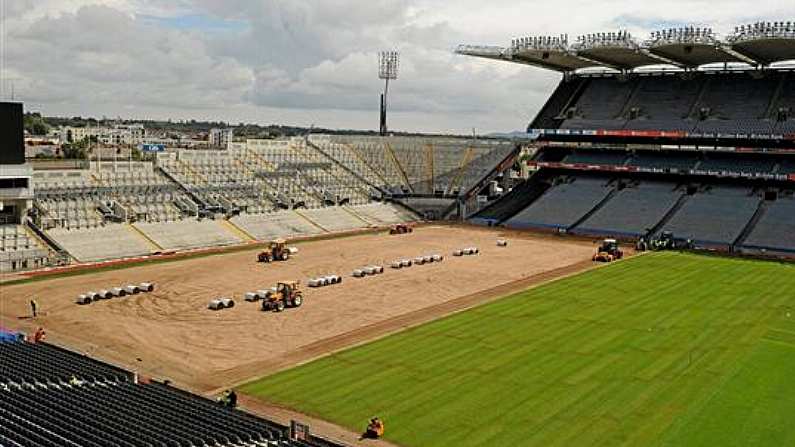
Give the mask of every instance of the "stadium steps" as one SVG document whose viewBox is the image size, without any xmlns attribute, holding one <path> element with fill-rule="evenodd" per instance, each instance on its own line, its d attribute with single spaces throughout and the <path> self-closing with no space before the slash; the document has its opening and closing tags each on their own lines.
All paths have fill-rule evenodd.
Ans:
<svg viewBox="0 0 795 447">
<path fill-rule="evenodd" d="M 385 147 L 389 156 L 389 157 L 392 162 L 405 186 L 413 193 L 414 192 L 413 188 L 406 171 L 400 162 L 398 157 L 391 145 L 389 143 L 385 143 Z"/>
<path fill-rule="evenodd" d="M 621 109 L 620 113 L 614 118 L 621 119 L 629 120 L 629 113 L 630 107 L 634 102 L 635 99 L 638 94 L 645 79 L 640 79 L 633 82 L 632 89 L 630 93 L 627 97 L 625 102 Z"/>
<path fill-rule="evenodd" d="M 221 219 L 217 221 L 227 228 L 226 229 L 239 237 L 242 241 L 246 242 L 257 241 L 257 238 L 252 235 L 246 231 L 242 228 L 236 225 L 228 219 Z"/>
<path fill-rule="evenodd" d="M 176 176 L 172 175 L 169 171 L 163 168 L 158 166 L 159 172 L 172 182 L 176 184 L 193 200 L 204 208 L 208 208 L 208 203 L 201 197 L 193 192 L 186 184 L 179 180 Z"/>
<path fill-rule="evenodd" d="M 659 233 L 661 230 L 685 204 L 690 197 L 685 193 L 680 197 L 677 201 L 671 208 L 663 217 L 649 232 L 645 237 L 650 238 Z"/>
<path fill-rule="evenodd" d="M 697 95 L 686 117 L 686 118 L 698 119 L 698 115 L 699 109 L 702 105 L 705 96 L 709 89 L 712 79 L 713 78 L 707 78 L 701 85 Z"/>
<path fill-rule="evenodd" d="M 560 114 L 565 113 L 568 109 L 578 102 L 580 98 L 586 89 L 591 83 L 591 79 L 589 78 L 579 83 L 573 93 L 568 100 L 564 105 L 562 109 L 557 112 Z"/>
<path fill-rule="evenodd" d="M 44 246 L 58 254 L 65 255 L 70 258 L 75 259 L 67 250 L 38 226 L 33 221 L 29 216 L 25 221 L 25 225 L 30 233 L 35 234 L 39 240 L 44 241 Z"/>
<path fill-rule="evenodd" d="M 369 181 L 363 176 L 351 169 L 343 163 L 338 160 L 330 155 L 326 152 L 318 145 L 312 142 L 310 138 L 307 137 L 305 140 L 308 147 L 316 151 L 324 157 L 329 160 L 354 177 L 363 183 L 380 191 L 383 190 L 377 185 L 373 184 Z"/>
<path fill-rule="evenodd" d="M 732 245 L 732 249 L 735 250 L 739 247 L 743 245 L 758 223 L 764 215 L 767 210 L 768 205 L 768 201 L 764 200 L 761 200 L 758 207 L 756 211 L 752 217 L 741 232 Z"/>
<path fill-rule="evenodd" d="M 374 225 L 374 223 L 369 221 L 362 216 L 357 213 L 351 208 L 347 206 L 341 206 L 340 208 L 348 213 L 352 216 L 359 221 L 361 221 L 365 226 L 369 226 Z"/>
<path fill-rule="evenodd" d="M 128 223 L 123 224 L 124 228 L 128 229 L 129 231 L 137 236 L 141 237 L 153 251 L 162 251 L 165 249 L 152 239 L 141 230 L 135 226 Z"/>
<path fill-rule="evenodd" d="M 537 178 L 541 176 L 537 173 L 524 182 L 516 186 L 505 195 L 493 203 L 481 210 L 474 216 L 470 219 L 475 223 L 486 223 L 491 222 L 495 224 L 500 224 L 514 216 L 544 194 L 551 186 L 545 179 Z"/>
<path fill-rule="evenodd" d="M 762 119 L 769 118 L 775 119 L 776 117 L 774 115 L 778 107 L 780 97 L 785 85 L 788 80 L 789 74 L 788 72 L 784 72 L 780 79 L 772 96 L 769 104 L 764 115 L 761 117 Z"/>
<path fill-rule="evenodd" d="M 618 187 L 613 187 L 605 196 L 602 200 L 601 200 L 589 211 L 570 226 L 567 228 L 567 232 L 571 232 L 601 209 L 606 204 L 616 195 L 618 191 Z"/>
<path fill-rule="evenodd" d="M 445 194 L 450 195 L 458 186 L 460 189 L 460 185 L 464 176 L 467 165 L 474 159 L 474 152 L 473 148 L 469 147 L 464 154 L 454 176 L 451 180 L 448 186 L 445 191 Z"/>
<path fill-rule="evenodd" d="M 304 220 L 313 226 L 321 230 L 321 231 L 326 233 L 331 232 L 313 220 L 308 217 L 304 214 L 298 210 L 293 210 L 295 213 L 297 215 Z"/>
</svg>

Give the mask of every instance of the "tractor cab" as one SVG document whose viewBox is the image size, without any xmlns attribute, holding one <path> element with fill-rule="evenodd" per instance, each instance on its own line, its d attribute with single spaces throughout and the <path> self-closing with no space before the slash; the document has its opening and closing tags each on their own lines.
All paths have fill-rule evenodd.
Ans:
<svg viewBox="0 0 795 447">
<path fill-rule="evenodd" d="M 617 251 L 619 251 L 618 244 L 617 240 L 613 239 L 605 239 L 602 243 L 599 249 L 600 252 L 604 252 L 608 253 L 613 254 Z"/>
<path fill-rule="evenodd" d="M 676 248 L 676 241 L 672 232 L 670 231 L 664 231 L 652 242 L 652 248 L 656 250 L 671 250 Z"/>
</svg>

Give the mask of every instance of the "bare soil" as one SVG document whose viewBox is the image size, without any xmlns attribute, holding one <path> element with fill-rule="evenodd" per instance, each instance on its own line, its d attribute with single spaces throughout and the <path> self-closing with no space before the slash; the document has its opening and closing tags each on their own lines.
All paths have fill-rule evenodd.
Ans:
<svg viewBox="0 0 795 447">
<path fill-rule="evenodd" d="M 301 243 L 298 254 L 285 263 L 256 264 L 256 249 L 72 277 L 50 279 L 28 284 L 0 285 L 0 326 L 21 330 L 42 326 L 48 331 L 48 340 L 155 378 L 172 380 L 178 386 L 205 393 L 240 383 L 408 327 L 452 313 L 541 282 L 591 267 L 592 241 L 479 228 L 430 225 L 406 235 L 366 234 L 340 239 Z M 299 279 L 304 285 L 310 277 L 335 273 L 344 276 L 342 284 L 315 289 L 304 287 L 305 305 L 279 313 L 260 311 L 259 303 L 244 302 L 243 293 L 272 286 L 279 279 Z M 156 292 L 80 305 L 73 303 L 78 294 L 142 281 L 156 283 Z M 392 260 L 434 253 L 445 255 L 445 262 L 394 270 L 388 267 Z M 384 274 L 360 279 L 350 277 L 353 269 L 372 264 L 385 265 Z M 209 300 L 219 297 L 235 298 L 236 307 L 221 311 L 207 310 Z M 479 256 L 452 257 L 452 250 L 467 246 L 480 247 Z M 32 296 L 39 302 L 40 316 L 32 320 L 28 304 Z M 508 236 L 509 247 L 496 247 L 496 239 Z"/>
</svg>

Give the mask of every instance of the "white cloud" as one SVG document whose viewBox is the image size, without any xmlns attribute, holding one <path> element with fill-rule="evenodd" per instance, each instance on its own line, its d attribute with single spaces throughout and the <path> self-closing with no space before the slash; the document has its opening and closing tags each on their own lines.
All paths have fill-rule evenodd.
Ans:
<svg viewBox="0 0 795 447">
<path fill-rule="evenodd" d="M 402 53 L 401 78 L 390 87 L 391 128 L 406 130 L 467 132 L 472 126 L 484 131 L 521 129 L 527 124 L 554 87 L 560 75 L 541 70 L 452 55 L 452 51 L 458 43 L 506 44 L 514 37 L 531 34 L 562 33 L 576 34 L 627 28 L 642 35 L 661 24 L 706 23 L 726 32 L 733 24 L 759 19 L 784 20 L 795 15 L 795 5 L 767 0 L 756 2 L 751 9 L 745 1 L 726 0 L 717 9 L 713 1 L 671 0 L 657 2 L 573 0 L 564 5 L 559 2 L 386 0 L 16 0 L 6 2 L 4 78 L 13 79 L 17 96 L 46 113 L 147 117 L 204 118 L 372 129 L 377 123 L 378 98 L 382 85 L 376 76 L 376 54 L 379 49 L 398 48 Z M 208 21 L 229 22 L 237 26 L 203 29 L 200 24 Z M 202 22 L 181 22 L 185 16 L 205 18 Z"/>
</svg>

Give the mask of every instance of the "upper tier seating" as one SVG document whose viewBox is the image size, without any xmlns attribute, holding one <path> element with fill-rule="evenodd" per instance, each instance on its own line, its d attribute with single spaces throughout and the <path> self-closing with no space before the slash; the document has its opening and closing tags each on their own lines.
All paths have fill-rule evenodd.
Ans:
<svg viewBox="0 0 795 447">
<path fill-rule="evenodd" d="M 785 73 L 769 72 L 760 77 L 748 73 L 710 74 L 705 73 L 689 74 L 687 80 L 680 75 L 634 76 L 624 80 L 614 77 L 585 79 L 583 88 L 558 88 L 554 94 L 562 98 L 551 98 L 542 112 L 531 124 L 530 128 L 557 128 L 577 130 L 658 130 L 718 134 L 762 134 L 795 132 L 795 116 L 784 122 L 777 123 L 778 110 L 792 108 L 795 98 Z M 548 108 L 554 105 L 570 108 L 553 113 Z M 562 85 L 577 85 L 575 80 L 563 80 Z M 554 119 L 559 116 L 566 119 Z"/>
</svg>

